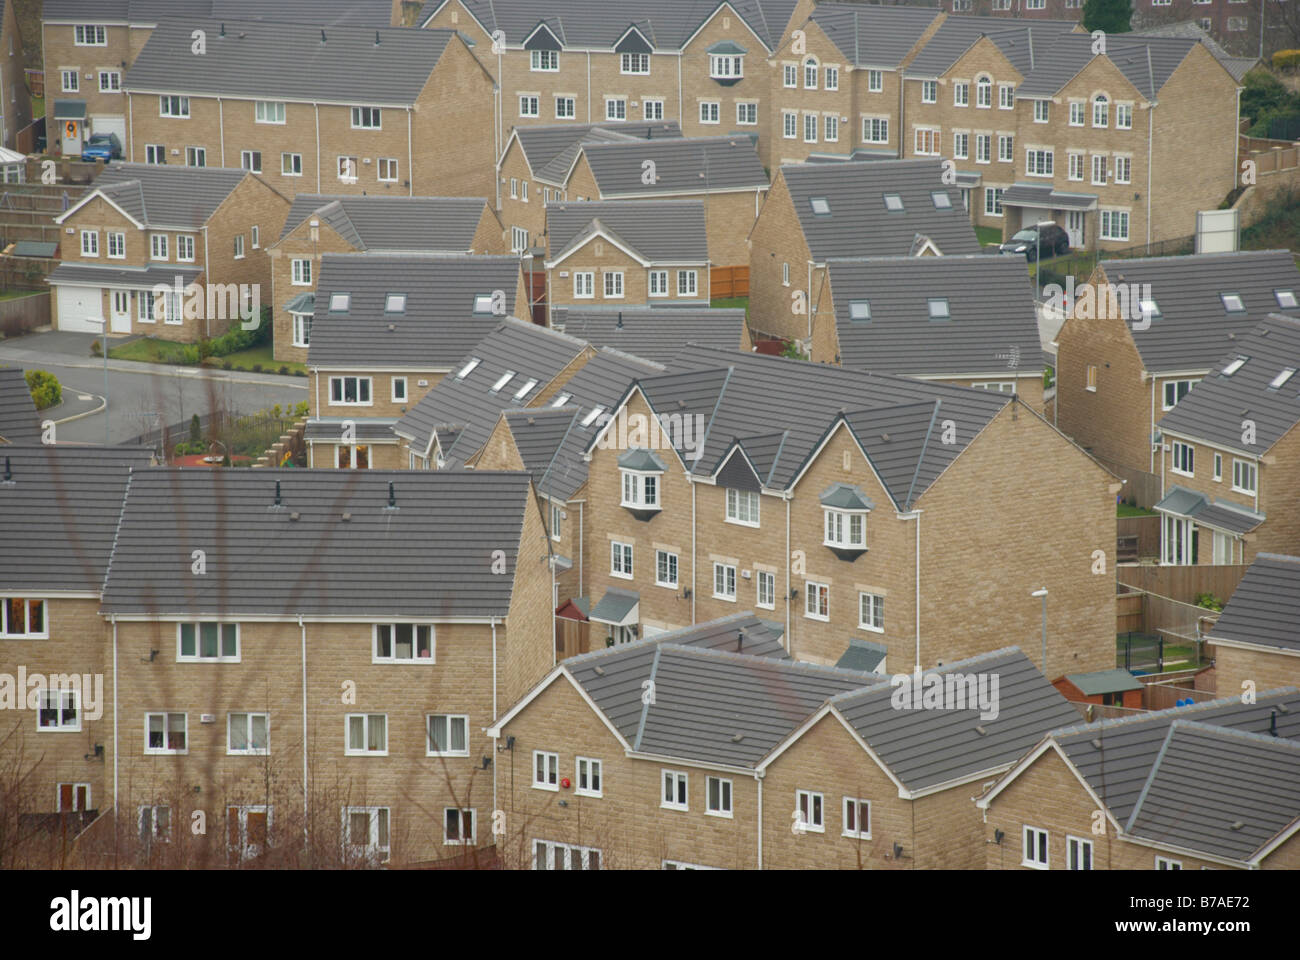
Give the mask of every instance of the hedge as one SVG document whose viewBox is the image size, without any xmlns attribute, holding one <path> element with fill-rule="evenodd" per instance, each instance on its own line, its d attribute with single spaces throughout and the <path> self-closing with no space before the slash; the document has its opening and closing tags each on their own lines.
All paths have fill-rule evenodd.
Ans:
<svg viewBox="0 0 1300 960">
<path fill-rule="evenodd" d="M 62 398 L 61 386 L 57 378 L 52 374 L 42 370 L 34 369 L 25 371 L 25 378 L 32 395 L 33 400 L 38 410 L 42 410 L 60 403 Z"/>
</svg>

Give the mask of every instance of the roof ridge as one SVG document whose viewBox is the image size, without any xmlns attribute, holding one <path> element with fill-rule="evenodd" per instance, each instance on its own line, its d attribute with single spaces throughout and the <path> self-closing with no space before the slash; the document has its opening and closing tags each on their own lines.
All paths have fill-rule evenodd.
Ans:
<svg viewBox="0 0 1300 960">
<path fill-rule="evenodd" d="M 881 675 L 870 672 L 814 663 L 793 658 L 786 659 L 731 650 L 673 643 L 660 643 L 660 650 L 691 656 L 727 660 L 754 665 L 770 665 L 776 669 L 829 675 L 857 681 L 866 677 L 870 679 L 863 682 L 862 686 L 874 686 Z"/>
<path fill-rule="evenodd" d="M 1097 720 L 1090 723 L 1075 724 L 1048 731 L 1047 736 L 1058 739 L 1113 729 L 1117 726 L 1172 721 L 1171 711 L 1178 710 L 1181 718 L 1192 712 L 1201 713 L 1233 705 L 1248 706 L 1263 706 L 1265 698 L 1272 697 L 1281 700 L 1288 695 L 1300 694 L 1300 688 L 1292 685 L 1272 689 L 1256 694 L 1256 702 L 1252 704 L 1242 704 L 1242 695 L 1219 698 L 1182 707 L 1148 712 L 1137 715 Z"/>
<path fill-rule="evenodd" d="M 656 647 L 647 679 L 641 684 L 641 689 L 649 693 L 650 697 L 642 696 L 642 708 L 635 737 L 632 744 L 632 750 L 639 751 L 650 708 L 655 703 L 655 681 L 663 647 L 660 643 Z"/>
<path fill-rule="evenodd" d="M 928 448 L 929 441 L 933 433 L 934 426 L 937 420 L 941 406 L 941 398 L 936 397 L 933 402 L 933 408 L 931 418 L 917 458 L 917 462 L 904 504 L 909 509 L 913 503 L 913 495 Z"/>
</svg>

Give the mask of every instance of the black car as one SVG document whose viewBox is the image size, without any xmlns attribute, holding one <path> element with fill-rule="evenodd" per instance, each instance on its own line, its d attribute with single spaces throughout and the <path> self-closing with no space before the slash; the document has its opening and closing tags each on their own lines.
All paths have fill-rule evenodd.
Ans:
<svg viewBox="0 0 1300 960">
<path fill-rule="evenodd" d="M 1036 260 L 1040 254 L 1048 257 L 1067 253 L 1070 248 L 1069 237 L 1065 230 L 1053 222 L 1045 222 L 1019 230 L 1009 241 L 999 245 L 1000 252 L 1006 254 L 1023 254 L 1031 262 Z"/>
</svg>

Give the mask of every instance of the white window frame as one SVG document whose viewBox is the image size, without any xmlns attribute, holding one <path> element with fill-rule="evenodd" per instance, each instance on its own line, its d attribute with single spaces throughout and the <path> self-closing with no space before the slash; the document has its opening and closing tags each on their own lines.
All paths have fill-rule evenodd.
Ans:
<svg viewBox="0 0 1300 960">
<path fill-rule="evenodd" d="M 1022 857 L 1021 866 L 1034 869 L 1045 870 L 1050 869 L 1050 836 L 1048 831 L 1028 825 L 1024 825 L 1022 833 Z"/>
<path fill-rule="evenodd" d="M 735 603 L 736 601 L 737 568 L 735 564 L 725 563 L 715 561 L 712 565 L 713 571 L 713 598 Z M 718 590 L 720 585 L 723 591 Z M 724 592 L 729 589 L 730 593 Z"/>
<path fill-rule="evenodd" d="M 689 811 L 689 774 L 683 771 L 669 770 L 661 770 L 660 797 L 660 808 L 681 811 Z"/>
<path fill-rule="evenodd" d="M 738 79 L 743 78 L 744 74 L 743 62 L 744 54 L 709 54 L 709 78 L 717 80 Z"/>
<path fill-rule="evenodd" d="M 476 829 L 477 825 L 476 808 L 443 807 L 443 821 L 444 845 L 459 846 L 471 846 L 477 843 Z M 455 837 L 448 829 L 450 822 L 449 814 L 455 814 L 456 833 Z"/>
<path fill-rule="evenodd" d="M 796 789 L 795 809 L 797 816 L 797 821 L 802 827 L 802 831 L 808 833 L 825 833 L 825 797 L 823 793 L 804 789 Z"/>
<path fill-rule="evenodd" d="M 394 183 L 398 181 L 400 177 L 400 166 L 397 158 L 381 157 L 377 161 L 377 178 L 379 182 L 390 182 Z"/>
<path fill-rule="evenodd" d="M 433 665 L 436 661 L 436 627 L 433 623 L 383 622 L 372 624 L 372 664 L 390 664 L 399 665 L 426 664 Z M 397 653 L 398 643 L 397 632 L 400 627 L 410 627 L 412 657 L 399 657 Z M 381 632 L 384 628 L 388 630 L 390 656 L 383 656 L 380 651 Z M 427 645 L 430 654 L 426 657 L 419 656 L 421 631 L 427 631 Z"/>
<path fill-rule="evenodd" d="M 177 250 L 176 257 L 177 262 L 195 262 L 195 238 L 193 235 L 181 234 L 177 234 L 176 239 L 176 246 Z"/>
<path fill-rule="evenodd" d="M 824 507 L 823 546 L 845 549 L 867 549 L 866 528 L 869 510 L 846 510 Z M 853 535 L 854 518 L 860 518 L 859 526 L 860 538 L 855 539 Z"/>
<path fill-rule="evenodd" d="M 303 171 L 302 154 L 298 153 L 282 152 L 281 175 L 291 177 L 299 177 L 303 176 Z"/>
<path fill-rule="evenodd" d="M 700 124 L 715 125 L 720 123 L 720 101 L 700 101 L 699 105 L 700 109 Z"/>
<path fill-rule="evenodd" d="M 186 712 L 172 711 L 145 711 L 144 716 L 143 732 L 144 736 L 144 755 L 183 755 L 188 754 L 189 739 L 188 734 L 188 716 Z M 149 746 L 151 718 L 163 717 L 163 744 L 170 742 L 171 735 L 175 732 L 172 727 L 174 719 L 180 718 L 180 733 L 183 738 L 184 746 L 178 749 L 169 748 L 165 746 L 156 748 Z"/>
<path fill-rule="evenodd" d="M 969 89 L 970 85 L 968 81 L 956 81 L 952 83 L 953 95 L 953 107 L 969 107 Z"/>
<path fill-rule="evenodd" d="M 79 81 L 80 83 L 80 73 L 79 68 L 61 70 L 61 92 L 66 93 L 76 93 L 80 92 Z"/>
<path fill-rule="evenodd" d="M 757 125 L 758 121 L 758 103 L 750 101 L 737 102 L 737 125 Z"/>
<path fill-rule="evenodd" d="M 1066 834 L 1066 870 L 1092 870 L 1094 866 L 1094 849 L 1092 840 Z M 1087 866 L 1082 865 L 1083 855 L 1086 851 Z"/>
<path fill-rule="evenodd" d="M 1035 99 L 1033 102 L 1033 122 L 1038 123 L 1048 123 L 1050 118 L 1050 101 L 1043 99 Z"/>
<path fill-rule="evenodd" d="M 761 522 L 761 494 L 757 491 L 750 491 L 727 487 L 725 491 L 725 507 L 724 518 L 725 522 L 755 528 L 759 527 Z M 742 510 L 742 500 L 744 505 Z"/>
<path fill-rule="evenodd" d="M 553 792 L 559 792 L 559 754 L 554 752 L 534 750 L 532 766 L 532 788 Z M 539 769 L 539 759 L 542 763 Z"/>
<path fill-rule="evenodd" d="M 606 122 L 622 122 L 627 120 L 627 102 L 626 98 L 620 97 L 605 97 L 605 118 Z"/>
<path fill-rule="evenodd" d="M 648 122 L 664 120 L 664 101 L 659 98 L 642 99 L 642 120 Z"/>
<path fill-rule="evenodd" d="M 611 566 L 610 570 L 611 576 L 621 579 L 630 580 L 634 578 L 634 544 L 621 541 L 611 540 Z"/>
<path fill-rule="evenodd" d="M 734 784 L 731 779 L 714 776 L 706 776 L 705 807 L 705 815 L 727 819 L 734 819 Z M 713 788 L 717 783 L 718 804 L 714 807 Z"/>
<path fill-rule="evenodd" d="M 1008 110 L 1014 109 L 1014 85 L 1010 84 L 999 84 L 999 109 Z"/>
<path fill-rule="evenodd" d="M 106 25 L 88 24 L 76 24 L 74 28 L 74 46 L 107 46 L 107 29 Z"/>
<path fill-rule="evenodd" d="M 1109 109 L 1110 103 L 1109 98 L 1103 94 L 1099 94 L 1091 100 L 1092 127 L 1097 128 L 1109 128 Z"/>
<path fill-rule="evenodd" d="M 669 271 L 665 270 L 653 269 L 648 272 L 648 295 L 651 297 L 666 297 L 670 296 L 670 291 L 668 285 Z"/>
<path fill-rule="evenodd" d="M 599 759 L 581 756 L 575 756 L 574 791 L 575 795 L 596 798 L 603 798 L 603 762 Z M 594 786 L 584 786 L 584 783 L 594 782 Z"/>
<path fill-rule="evenodd" d="M 650 74 L 650 53 L 638 53 L 622 52 L 620 56 L 620 73 L 626 75 L 646 76 Z"/>
<path fill-rule="evenodd" d="M 569 867 L 555 867 L 556 852 L 580 855 L 580 870 L 595 870 L 600 869 L 602 853 L 600 849 L 534 838 L 532 849 L 532 870 L 572 869 Z M 539 853 L 545 862 L 539 866 Z"/>
<path fill-rule="evenodd" d="M 1258 479 L 1257 465 L 1253 461 L 1233 457 L 1233 472 L 1231 486 L 1232 491 L 1249 495 L 1257 495 Z M 1246 486 L 1240 479 L 1249 475 L 1250 486 Z"/>
<path fill-rule="evenodd" d="M 625 295 L 624 272 L 620 271 L 602 271 L 604 299 L 623 299 Z"/>
<path fill-rule="evenodd" d="M 1129 211 L 1102 208 L 1099 212 L 1100 225 L 1099 236 L 1101 240 L 1122 241 L 1129 241 L 1130 219 Z"/>
<path fill-rule="evenodd" d="M 863 117 L 863 128 L 862 139 L 864 143 L 883 144 L 889 141 L 889 117 Z"/>
<path fill-rule="evenodd" d="M 662 505 L 660 495 L 661 479 L 663 475 L 661 471 L 640 471 L 620 468 L 621 480 L 621 491 L 620 506 L 635 509 L 660 509 Z"/>
<path fill-rule="evenodd" d="M 270 754 L 269 740 L 270 736 L 270 722 L 269 713 L 258 712 L 233 711 L 228 713 L 227 732 L 227 755 L 234 756 L 265 756 Z M 253 730 L 254 718 L 261 718 L 264 724 L 265 736 L 265 746 L 260 747 L 253 746 L 254 741 Z M 249 745 L 242 749 L 234 748 L 233 732 L 236 727 L 236 718 L 242 718 L 242 725 L 244 729 L 245 742 Z"/>
<path fill-rule="evenodd" d="M 342 823 L 341 838 L 345 856 L 358 857 L 363 860 L 377 864 L 387 862 L 391 854 L 392 815 L 390 807 L 368 806 L 344 806 L 342 810 Z M 367 833 L 364 843 L 352 836 L 351 825 L 351 816 L 361 814 L 368 814 Z M 384 832 L 388 835 L 388 843 L 382 843 Z M 381 813 L 383 822 L 381 830 Z"/>
<path fill-rule="evenodd" d="M 241 168 L 255 174 L 263 174 L 262 157 L 262 152 L 258 150 L 241 150 L 240 162 Z"/>
<path fill-rule="evenodd" d="M 829 609 L 829 590 L 830 584 L 818 581 L 805 580 L 805 618 L 825 622 L 830 622 Z"/>
<path fill-rule="evenodd" d="M 1179 440 L 1174 440 L 1171 445 L 1170 472 L 1184 477 L 1194 477 L 1195 463 L 1195 445 Z"/>
<path fill-rule="evenodd" d="M 469 716 L 461 714 L 426 714 L 426 757 L 469 757 Z M 448 742 L 447 749 L 435 749 L 433 726 L 435 720 L 445 721 Z M 465 747 L 457 749 L 452 746 L 456 738 L 453 726 L 460 726 L 460 734 Z"/>
<path fill-rule="evenodd" d="M 391 401 L 394 403 L 400 403 L 404 404 L 408 402 L 408 378 L 405 376 L 395 376 L 391 378 Z"/>
<path fill-rule="evenodd" d="M 159 107 L 160 111 L 160 117 L 186 119 L 191 118 L 189 97 L 161 95 Z"/>
<path fill-rule="evenodd" d="M 367 106 L 351 106 L 351 128 L 357 130 L 382 130 L 382 108 Z"/>
<path fill-rule="evenodd" d="M 368 376 L 345 375 L 341 376 L 330 376 L 329 381 L 329 404 L 333 406 L 373 406 L 374 402 L 373 385 L 373 378 Z M 359 399 L 351 401 L 344 399 L 334 400 L 335 394 L 334 385 L 337 381 L 340 385 L 340 396 L 345 397 L 347 392 L 346 387 L 349 380 L 356 382 L 355 395 Z M 366 383 L 366 391 L 367 399 L 360 400 L 362 383 Z"/>
<path fill-rule="evenodd" d="M 880 633 L 884 632 L 884 618 L 883 614 L 884 596 L 864 591 L 859 591 L 859 629 Z M 879 625 L 875 625 L 875 620 L 879 620 Z"/>
<path fill-rule="evenodd" d="M 286 125 L 287 108 L 285 102 L 273 101 L 255 101 L 255 123 L 259 124 Z"/>
<path fill-rule="evenodd" d="M 775 588 L 776 576 L 774 572 L 763 570 L 756 570 L 755 574 L 756 586 L 756 607 L 770 610 L 775 609 Z M 766 583 L 768 590 L 763 589 Z"/>
<path fill-rule="evenodd" d="M 575 271 L 573 277 L 574 291 L 573 295 L 575 299 L 594 299 L 594 271 Z"/>
<path fill-rule="evenodd" d="M 698 295 L 698 271 L 694 269 L 678 269 L 677 274 L 677 297 L 693 297 Z"/>
<path fill-rule="evenodd" d="M 388 755 L 389 727 L 387 713 L 350 713 L 345 715 L 344 746 L 344 756 L 380 757 Z M 377 718 L 382 718 L 383 736 L 383 743 L 382 748 L 372 749 L 367 746 L 360 748 L 352 748 L 351 743 L 351 735 L 353 720 L 358 719 L 362 721 L 362 739 L 365 744 L 370 744 L 372 723 Z"/>
<path fill-rule="evenodd" d="M 866 799 L 844 796 L 842 800 L 842 836 L 855 839 L 871 840 L 871 801 Z M 865 810 L 866 830 L 862 830 L 863 806 Z M 850 829 L 850 810 L 852 810 L 852 815 L 855 826 Z"/>
<path fill-rule="evenodd" d="M 519 96 L 519 116 L 522 118 L 537 118 L 540 114 L 540 97 L 537 95 L 525 94 Z"/>
<path fill-rule="evenodd" d="M 937 103 L 937 91 L 938 85 L 936 80 L 922 80 L 922 104 L 933 104 Z"/>
<path fill-rule="evenodd" d="M 206 148 L 197 146 L 186 146 L 186 160 L 185 165 L 194 168 L 206 168 Z"/>
<path fill-rule="evenodd" d="M 1159 855 L 1155 855 L 1154 862 L 1154 870 L 1176 870 L 1180 871 L 1184 869 L 1181 861 Z"/>
<path fill-rule="evenodd" d="M 242 650 L 240 625 L 236 622 L 217 620 L 196 620 L 176 623 L 176 662 L 181 663 L 236 663 L 241 662 Z M 217 654 L 213 656 L 202 656 L 203 642 L 202 632 L 204 625 L 213 624 L 217 629 Z M 191 627 L 195 652 L 189 656 L 183 653 L 185 627 Z M 225 648 L 226 630 L 229 626 L 234 628 L 235 653 L 227 656 L 224 652 Z"/>
<path fill-rule="evenodd" d="M 1087 106 L 1086 102 L 1079 100 L 1073 100 L 1069 102 L 1068 111 L 1068 125 L 1072 127 L 1084 127 L 1086 123 Z"/>
<path fill-rule="evenodd" d="M 49 685 L 37 688 L 37 732 L 63 733 L 80 732 L 82 728 L 82 691 L 75 688 Z M 50 724 L 43 723 L 43 715 L 48 711 L 53 711 L 55 715 L 54 722 Z M 74 718 L 70 721 L 65 718 L 69 712 Z M 25 696 L 27 692 L 22 690 L 21 695 Z"/>
<path fill-rule="evenodd" d="M 81 256 L 89 258 L 99 258 L 99 234 L 97 230 L 80 230 Z"/>
<path fill-rule="evenodd" d="M 555 96 L 554 100 L 555 104 L 555 119 L 574 119 L 576 116 L 576 99 L 573 97 Z"/>
<path fill-rule="evenodd" d="M 671 551 L 656 548 L 655 571 L 656 585 L 676 589 L 680 584 L 680 559 L 678 554 Z M 661 570 L 670 572 L 672 576 L 671 580 L 662 579 Z"/>
<path fill-rule="evenodd" d="M 308 347 L 310 343 L 310 332 L 312 320 L 312 314 L 291 314 L 292 326 L 292 345 L 298 347 Z"/>
<path fill-rule="evenodd" d="M 98 77 L 99 93 L 121 93 L 121 73 L 117 70 L 98 70 Z"/>
</svg>

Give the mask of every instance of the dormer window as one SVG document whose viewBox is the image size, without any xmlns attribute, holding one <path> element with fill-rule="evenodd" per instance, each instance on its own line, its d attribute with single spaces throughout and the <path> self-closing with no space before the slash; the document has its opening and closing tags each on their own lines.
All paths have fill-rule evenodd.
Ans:
<svg viewBox="0 0 1300 960">
<path fill-rule="evenodd" d="M 1293 309 L 1297 307 L 1297 299 L 1293 290 L 1287 289 L 1275 290 L 1275 298 L 1278 306 L 1284 309 Z"/>
<path fill-rule="evenodd" d="M 348 312 L 350 304 L 350 293 L 335 293 L 330 295 L 330 312 Z"/>
<path fill-rule="evenodd" d="M 859 487 L 837 482 L 822 492 L 820 499 L 824 513 L 824 545 L 832 550 L 840 559 L 852 561 L 867 551 L 866 536 L 866 518 L 874 504 Z"/>
<path fill-rule="evenodd" d="M 652 451 L 642 448 L 634 448 L 621 455 L 618 459 L 621 478 L 621 498 L 620 505 L 631 512 L 640 520 L 648 520 L 661 510 L 660 481 L 666 467 Z"/>
<path fill-rule="evenodd" d="M 852 300 L 849 304 L 849 320 L 856 322 L 865 322 L 871 320 L 870 300 L 860 299 L 862 300 Z"/>
<path fill-rule="evenodd" d="M 863 512 L 825 509 L 825 545 L 849 549 L 865 549 L 865 525 L 866 513 Z"/>
<path fill-rule="evenodd" d="M 737 79 L 743 77 L 743 55 L 710 55 L 710 78 L 715 79 Z"/>
<path fill-rule="evenodd" d="M 391 293 L 386 296 L 385 309 L 385 313 L 404 313 L 406 304 L 406 295 L 403 293 Z"/>
<path fill-rule="evenodd" d="M 472 357 L 456 374 L 456 380 L 463 380 L 475 369 L 479 366 L 481 362 L 480 358 Z"/>
<path fill-rule="evenodd" d="M 516 401 L 520 401 L 536 386 L 538 382 L 536 378 L 528 378 L 525 382 L 515 393 L 512 398 Z"/>
<path fill-rule="evenodd" d="M 828 199 L 824 197 L 815 197 L 810 199 L 810 206 L 815 216 L 830 216 L 831 210 Z"/>
<path fill-rule="evenodd" d="M 891 212 L 900 212 L 904 210 L 904 205 L 900 194 L 884 194 L 884 202 L 887 210 Z"/>
<path fill-rule="evenodd" d="M 929 318 L 932 320 L 946 320 L 950 319 L 949 303 L 947 298 L 929 298 L 928 305 Z"/>
<path fill-rule="evenodd" d="M 1222 374 L 1225 376 L 1232 376 L 1248 361 L 1249 357 L 1238 356 L 1224 367 Z"/>
<path fill-rule="evenodd" d="M 498 393 L 517 373 L 513 371 L 506 371 L 493 385 L 489 391 L 494 394 Z"/>
<path fill-rule="evenodd" d="M 1245 310 L 1243 299 L 1239 293 L 1222 293 L 1221 298 L 1225 311 L 1231 313 L 1244 312 Z"/>
</svg>

